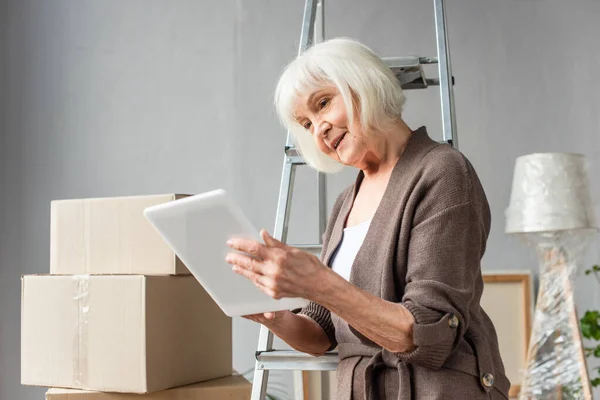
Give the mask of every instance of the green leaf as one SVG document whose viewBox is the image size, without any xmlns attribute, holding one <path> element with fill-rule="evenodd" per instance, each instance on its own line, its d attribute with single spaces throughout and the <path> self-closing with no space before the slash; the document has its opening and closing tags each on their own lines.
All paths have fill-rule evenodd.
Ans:
<svg viewBox="0 0 600 400">
<path fill-rule="evenodd" d="M 600 318 L 600 312 L 596 310 L 592 311 L 588 310 L 580 320 L 581 324 L 582 335 L 588 339 L 600 340 L 600 324 L 599 326 Z"/>
<path fill-rule="evenodd" d="M 585 338 L 590 339 L 591 337 L 592 328 L 591 325 L 586 322 L 582 320 L 581 323 L 581 328 L 582 334 Z"/>
<path fill-rule="evenodd" d="M 593 353 L 595 357 L 600 358 L 600 345 L 599 345 L 594 349 Z"/>
<path fill-rule="evenodd" d="M 585 271 L 585 275 L 588 275 L 592 273 L 596 273 L 600 272 L 600 267 L 599 265 L 595 265 L 591 267 L 593 268 L 587 269 Z"/>
<path fill-rule="evenodd" d="M 599 378 L 595 378 L 591 380 L 591 383 L 593 387 L 597 387 L 600 386 L 600 376 Z"/>
</svg>

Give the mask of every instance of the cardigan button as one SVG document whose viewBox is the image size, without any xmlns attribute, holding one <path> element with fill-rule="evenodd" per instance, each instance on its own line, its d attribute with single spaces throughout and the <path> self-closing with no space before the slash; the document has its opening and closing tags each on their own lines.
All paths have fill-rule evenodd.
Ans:
<svg viewBox="0 0 600 400">
<path fill-rule="evenodd" d="M 494 376 L 490 373 L 486 373 L 481 377 L 482 383 L 485 387 L 490 388 L 494 385 Z"/>
<path fill-rule="evenodd" d="M 453 315 L 449 318 L 448 323 L 451 328 L 457 328 L 459 324 L 459 322 L 458 318 L 454 315 Z"/>
</svg>

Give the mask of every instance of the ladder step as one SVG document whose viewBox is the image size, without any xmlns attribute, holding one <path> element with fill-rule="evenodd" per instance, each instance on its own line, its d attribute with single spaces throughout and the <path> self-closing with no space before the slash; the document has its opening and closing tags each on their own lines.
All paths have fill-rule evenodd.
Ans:
<svg viewBox="0 0 600 400">
<path fill-rule="evenodd" d="M 396 76 L 400 83 L 402 88 L 406 90 L 421 89 L 425 89 L 431 86 L 439 86 L 439 78 L 427 78 L 423 69 L 422 65 L 427 64 L 438 64 L 438 57 L 427 57 L 409 56 L 407 57 L 389 57 L 383 59 L 387 66 L 390 67 Z M 452 83 L 454 86 L 454 77 L 452 77 Z"/>
<path fill-rule="evenodd" d="M 382 60 L 391 68 L 409 68 L 418 67 L 424 64 L 433 64 L 438 63 L 438 59 L 434 57 L 405 56 L 398 57 L 387 57 Z"/>
<path fill-rule="evenodd" d="M 286 146 L 285 149 L 286 160 L 288 164 L 297 165 L 305 165 L 306 163 L 303 158 L 295 147 L 291 146 Z"/>
<path fill-rule="evenodd" d="M 291 350 L 271 350 L 257 353 L 258 369 L 265 370 L 303 370 L 326 371 L 332 371 L 336 370 L 339 360 L 337 352 L 329 352 L 322 356 L 312 356 L 308 354 Z"/>
<path fill-rule="evenodd" d="M 320 253 L 322 249 L 322 245 L 320 244 L 290 244 L 289 246 L 309 252 L 314 253 Z"/>
<path fill-rule="evenodd" d="M 422 64 L 427 63 L 433 63 L 438 61 L 430 58 L 423 58 L 415 56 L 410 56 L 408 57 L 394 57 L 384 58 L 383 60 L 386 64 L 393 71 L 400 83 L 403 89 L 423 89 L 427 88 L 430 82 L 426 78 L 425 73 L 422 67 Z"/>
</svg>

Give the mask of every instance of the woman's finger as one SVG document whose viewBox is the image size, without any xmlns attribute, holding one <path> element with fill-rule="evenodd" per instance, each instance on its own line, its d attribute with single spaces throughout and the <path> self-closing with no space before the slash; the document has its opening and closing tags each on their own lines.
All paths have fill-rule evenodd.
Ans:
<svg viewBox="0 0 600 400">
<path fill-rule="evenodd" d="M 281 299 L 287 297 L 291 297 L 290 295 L 280 290 L 275 291 L 277 290 L 272 289 L 272 287 L 268 285 L 262 284 L 258 281 L 254 283 L 261 291 L 274 299 Z"/>
<path fill-rule="evenodd" d="M 283 249 L 287 247 L 285 244 L 274 238 L 265 230 L 261 230 L 260 235 L 263 240 L 268 246 L 273 247 L 277 247 Z"/>
<path fill-rule="evenodd" d="M 264 318 L 266 318 L 268 320 L 273 321 L 278 318 L 278 316 L 277 312 L 266 312 L 268 313 L 264 313 Z"/>
<path fill-rule="evenodd" d="M 239 265 L 234 265 L 232 268 L 233 272 L 243 276 L 248 279 L 254 282 L 258 280 L 260 275 L 245 268 Z"/>
<path fill-rule="evenodd" d="M 263 274 L 263 265 L 257 260 L 248 256 L 242 254 L 236 253 L 229 253 L 225 259 L 229 264 L 236 266 L 236 265 L 241 267 L 244 269 L 254 273 Z"/>
<path fill-rule="evenodd" d="M 242 238 L 232 238 L 227 241 L 227 245 L 233 249 L 246 253 L 256 258 L 261 259 L 263 255 L 262 252 L 264 246 L 259 242 L 255 240 L 248 239 Z"/>
<path fill-rule="evenodd" d="M 262 292 L 275 299 L 280 299 L 286 297 L 290 297 L 289 295 L 279 290 L 275 291 L 273 288 L 273 279 L 267 276 L 255 273 L 247 270 L 239 266 L 235 265 L 231 268 L 234 272 L 243 276 L 252 281 Z"/>
<path fill-rule="evenodd" d="M 247 319 L 248 319 L 254 322 L 262 324 L 267 324 L 270 320 L 261 314 L 260 315 L 246 316 L 243 317 Z"/>
<path fill-rule="evenodd" d="M 254 283 L 259 289 L 268 294 L 272 297 L 275 293 L 272 288 L 273 286 L 273 279 L 267 276 L 247 270 L 242 267 L 238 265 L 233 265 L 232 269 L 235 273 L 239 274 L 254 282 Z"/>
</svg>

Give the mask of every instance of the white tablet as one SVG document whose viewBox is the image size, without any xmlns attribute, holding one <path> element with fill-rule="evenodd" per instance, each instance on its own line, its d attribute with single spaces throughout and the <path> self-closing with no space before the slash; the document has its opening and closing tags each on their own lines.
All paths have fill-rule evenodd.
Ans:
<svg viewBox="0 0 600 400">
<path fill-rule="evenodd" d="M 225 261 L 226 254 L 233 250 L 225 242 L 233 236 L 251 237 L 260 241 L 259 232 L 246 217 L 240 208 L 223 189 L 217 190 L 156 205 L 145 209 L 144 214 L 155 228 L 226 315 L 231 317 L 289 309 L 300 308 L 308 304 L 307 300 L 299 298 L 274 299 L 260 291 L 250 280 L 232 271 L 232 266 Z"/>
</svg>

